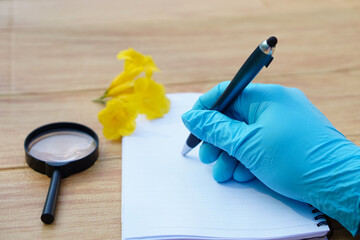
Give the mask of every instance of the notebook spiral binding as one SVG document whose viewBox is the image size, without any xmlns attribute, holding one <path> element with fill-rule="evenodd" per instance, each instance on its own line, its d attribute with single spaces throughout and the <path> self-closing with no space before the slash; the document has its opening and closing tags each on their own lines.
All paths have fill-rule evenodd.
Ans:
<svg viewBox="0 0 360 240">
<path fill-rule="evenodd" d="M 333 228 L 331 223 L 327 216 L 317 209 L 313 207 L 313 206 L 309 204 L 313 209 L 312 208 L 312 213 L 315 215 L 314 218 L 315 221 L 318 221 L 316 225 L 319 227 L 325 225 L 327 225 L 328 226 L 330 230 L 326 236 L 328 240 L 329 239 L 332 237 L 333 233 Z"/>
<path fill-rule="evenodd" d="M 316 225 L 319 227 L 324 225 L 328 225 L 326 218 L 326 215 L 321 212 L 317 209 L 310 205 L 313 208 L 312 213 L 317 215 L 314 216 L 314 220 L 318 221 Z"/>
</svg>

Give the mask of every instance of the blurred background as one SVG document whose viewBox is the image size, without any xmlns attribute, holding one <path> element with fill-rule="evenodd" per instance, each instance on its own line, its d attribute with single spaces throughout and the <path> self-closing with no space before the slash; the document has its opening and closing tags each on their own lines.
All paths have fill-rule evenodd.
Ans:
<svg viewBox="0 0 360 240">
<path fill-rule="evenodd" d="M 251 1 L 241 0 L 191 0 L 177 1 L 155 0 L 147 1 L 81 0 L 0 0 L 0 131 L 3 137 L 0 141 L 0 239 L 57 238 L 118 238 L 120 234 L 121 170 L 121 142 L 113 142 L 103 139 L 102 127 L 97 119 L 97 113 L 103 107 L 90 101 L 101 95 L 115 76 L 123 70 L 123 62 L 116 60 L 118 51 L 131 47 L 142 53 L 151 55 L 162 72 L 153 74 L 153 78 L 164 85 L 168 92 L 205 92 L 221 81 L 230 80 L 257 45 L 273 34 L 279 40 L 272 64 L 261 72 L 253 82 L 271 83 L 300 88 L 343 134 L 359 145 L 360 141 L 360 66 L 359 50 L 360 36 L 360 0 L 319 0 L 315 1 L 255 0 Z M 101 161 L 91 170 L 92 180 L 83 180 L 89 173 L 85 172 L 64 181 L 58 208 L 62 218 L 58 216 L 56 228 L 42 226 L 38 220 L 48 185 L 48 178 L 29 170 L 24 161 L 23 142 L 27 134 L 36 127 L 54 121 L 73 121 L 85 124 L 96 130 L 101 139 Z M 335 235 L 346 240 L 350 238 L 347 232 L 339 227 Z M 83 206 L 96 218 L 88 219 L 79 209 Z M 94 186 L 102 186 L 105 190 L 94 191 Z M 107 230 L 96 231 L 96 227 Z M 26 183 L 17 179 L 26 179 Z"/>
</svg>

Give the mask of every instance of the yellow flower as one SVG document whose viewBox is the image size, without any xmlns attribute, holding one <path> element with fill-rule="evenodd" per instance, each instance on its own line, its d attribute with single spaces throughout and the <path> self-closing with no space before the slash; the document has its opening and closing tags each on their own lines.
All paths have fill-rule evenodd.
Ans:
<svg viewBox="0 0 360 240">
<path fill-rule="evenodd" d="M 150 119 L 160 118 L 169 111 L 170 107 L 170 103 L 169 99 L 165 96 L 165 89 L 163 85 L 156 82 L 150 78 L 144 78 L 139 78 L 135 80 L 134 88 L 134 92 L 137 105 L 138 109 L 138 112 L 142 114 L 146 114 L 147 119 L 152 120 Z"/>
<path fill-rule="evenodd" d="M 146 75 L 146 77 L 151 77 L 153 72 L 156 71 L 160 71 L 155 64 L 151 56 L 149 55 L 143 55 L 140 53 L 131 48 L 129 48 L 118 53 L 117 58 L 120 60 L 124 59 L 125 60 L 124 65 L 125 71 L 132 75 L 138 76 L 140 73 L 144 71 Z"/>
<path fill-rule="evenodd" d="M 103 134 L 107 139 L 114 140 L 118 139 L 122 136 L 130 135 L 135 129 L 136 125 L 135 120 L 137 116 L 137 112 L 136 107 L 133 100 L 132 95 L 126 95 L 117 98 L 113 98 L 108 101 L 105 108 L 99 112 L 98 117 L 100 122 L 103 126 Z"/>
<path fill-rule="evenodd" d="M 130 72 L 123 71 L 114 78 L 111 83 L 107 90 L 108 91 L 115 87 L 119 85 L 126 84 L 133 81 L 136 76 L 136 75 L 128 73 Z"/>
<path fill-rule="evenodd" d="M 143 55 L 131 48 L 118 53 L 117 58 L 124 61 L 124 71 L 119 74 L 114 78 L 109 87 L 102 96 L 94 101 L 104 103 L 107 101 L 106 107 L 98 113 L 98 118 L 103 127 L 103 133 L 106 138 L 112 140 L 118 139 L 124 136 L 129 135 L 135 130 L 136 124 L 135 120 L 138 114 L 145 114 L 148 119 L 160 118 L 170 110 L 170 100 L 166 97 L 164 86 L 155 82 L 151 77 L 154 71 L 160 71 L 155 64 L 151 56 L 147 55 Z M 144 71 L 145 75 L 138 76 Z"/>
<path fill-rule="evenodd" d="M 133 85 L 134 87 L 134 82 L 125 82 L 127 83 L 120 84 L 117 86 L 105 92 L 105 97 L 117 97 L 123 94 L 129 94 L 133 93 L 134 90 Z"/>
<path fill-rule="evenodd" d="M 134 92 L 134 77 L 130 76 L 128 76 L 126 72 L 123 72 L 119 74 L 113 81 L 114 84 L 111 84 L 110 86 L 105 92 L 103 96 L 104 98 L 109 97 L 117 97 L 123 94 L 130 94 Z"/>
<path fill-rule="evenodd" d="M 123 71 L 114 78 L 109 87 L 103 94 L 100 98 L 94 100 L 94 102 L 105 103 L 105 98 L 112 97 L 116 97 L 122 94 L 129 94 L 133 92 L 133 88 L 135 75 L 129 75 L 127 72 Z"/>
</svg>

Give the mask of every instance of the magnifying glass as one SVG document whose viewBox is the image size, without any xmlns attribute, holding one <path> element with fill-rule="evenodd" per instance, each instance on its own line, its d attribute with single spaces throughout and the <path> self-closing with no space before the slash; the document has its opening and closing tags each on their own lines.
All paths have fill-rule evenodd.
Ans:
<svg viewBox="0 0 360 240">
<path fill-rule="evenodd" d="M 78 123 L 64 122 L 58 122 L 45 125 L 38 128 L 31 132 L 26 138 L 24 143 L 26 159 L 27 164 L 36 171 L 51 177 L 50 185 L 41 218 L 42 222 L 46 224 L 51 224 L 54 220 L 56 205 L 60 187 L 61 178 L 65 178 L 71 175 L 82 171 L 93 165 L 97 159 L 98 155 L 98 148 L 99 142 L 98 137 L 94 131 L 87 127 Z"/>
</svg>

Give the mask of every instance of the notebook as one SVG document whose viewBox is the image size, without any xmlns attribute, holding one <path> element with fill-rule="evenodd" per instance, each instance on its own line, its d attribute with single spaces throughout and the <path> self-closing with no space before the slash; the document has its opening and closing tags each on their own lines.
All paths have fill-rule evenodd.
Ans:
<svg viewBox="0 0 360 240">
<path fill-rule="evenodd" d="M 232 181 L 221 183 L 215 182 L 212 177 L 212 166 L 201 163 L 198 157 L 197 147 L 185 157 L 181 155 L 181 151 L 189 132 L 184 126 L 181 120 L 181 114 L 189 110 L 200 95 L 196 93 L 177 93 L 167 95 L 171 101 L 171 110 L 164 118 L 149 121 L 143 118 L 138 118 L 136 131 L 130 136 L 123 138 L 122 145 L 122 239 L 205 239 L 209 240 L 220 239 L 238 240 L 259 239 L 299 239 L 314 238 L 325 239 L 329 229 L 324 218 L 318 213 L 313 213 L 313 209 L 310 205 L 287 198 L 272 191 L 256 179 L 243 183 Z"/>
</svg>

